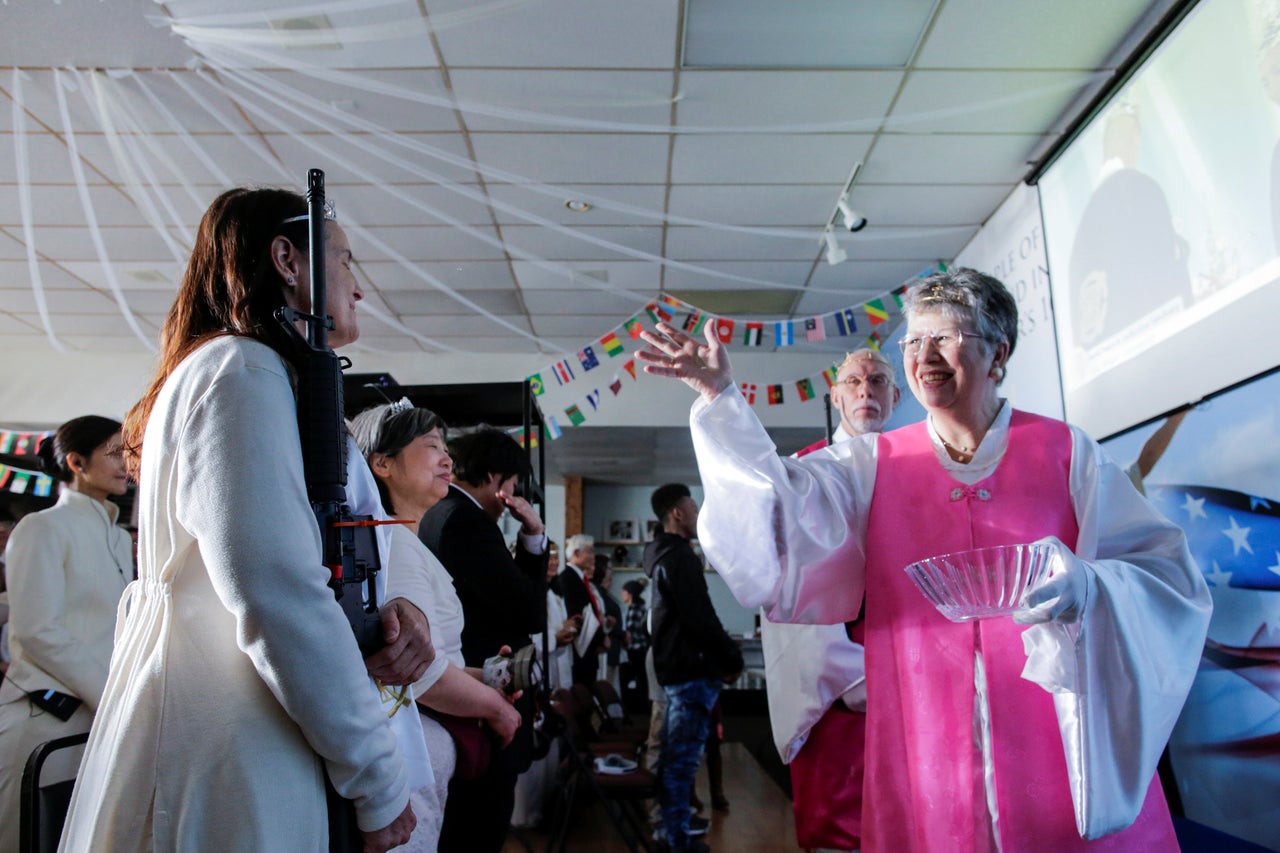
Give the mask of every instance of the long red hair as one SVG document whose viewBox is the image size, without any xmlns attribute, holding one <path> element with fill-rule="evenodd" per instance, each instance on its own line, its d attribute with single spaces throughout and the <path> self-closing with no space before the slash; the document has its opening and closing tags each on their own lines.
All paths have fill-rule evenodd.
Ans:
<svg viewBox="0 0 1280 853">
<path fill-rule="evenodd" d="M 159 366 L 142 399 L 129 411 L 123 426 L 123 445 L 131 474 L 137 476 L 145 428 L 158 396 L 169 376 L 190 353 L 212 338 L 224 335 L 249 336 L 273 346 L 271 333 L 274 311 L 285 304 L 283 284 L 270 258 L 271 244 L 276 236 L 284 236 L 305 252 L 308 243 L 306 219 L 285 224 L 285 220 L 307 214 L 307 203 L 301 195 L 287 190 L 268 188 L 235 188 L 220 195 L 202 216 L 192 254 L 162 330 Z"/>
</svg>

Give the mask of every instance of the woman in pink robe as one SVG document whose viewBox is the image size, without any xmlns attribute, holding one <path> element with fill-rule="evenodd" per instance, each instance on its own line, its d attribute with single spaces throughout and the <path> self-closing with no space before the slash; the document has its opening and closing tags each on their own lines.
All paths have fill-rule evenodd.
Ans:
<svg viewBox="0 0 1280 853">
<path fill-rule="evenodd" d="M 997 393 L 1017 337 L 1017 305 L 999 281 L 963 268 L 918 281 L 905 294 L 904 368 L 909 387 L 929 414 L 925 422 L 793 460 L 780 458 L 733 383 L 725 350 L 710 336 L 704 345 L 665 325 L 639 356 L 650 373 L 682 379 L 701 393 L 691 418 L 706 500 L 698 535 L 707 555 L 744 606 L 762 606 L 775 621 L 834 622 L 851 618 L 866 597 L 867 753 L 862 849 L 872 851 L 1164 850 L 1178 847 L 1154 768 L 1196 669 L 1210 608 L 1207 589 L 1178 528 L 1158 516 L 1089 437 L 1064 423 L 1013 410 Z M 1015 617 L 952 624 L 922 597 L 902 570 L 909 563 L 935 554 L 1041 540 L 1053 543 L 1053 571 Z"/>
</svg>

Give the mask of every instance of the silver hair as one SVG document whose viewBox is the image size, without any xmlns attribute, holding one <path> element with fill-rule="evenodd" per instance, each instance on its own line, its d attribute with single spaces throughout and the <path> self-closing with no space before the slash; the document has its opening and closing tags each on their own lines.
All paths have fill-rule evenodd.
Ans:
<svg viewBox="0 0 1280 853">
<path fill-rule="evenodd" d="M 566 539 L 563 553 L 568 558 L 572 558 L 574 554 L 578 551 L 588 547 L 594 547 L 594 537 L 584 534 L 576 534 Z"/>
<path fill-rule="evenodd" d="M 895 369 L 891 361 L 880 352 L 869 347 L 863 347 L 847 353 L 837 367 L 837 373 L 849 365 L 862 360 L 871 360 L 888 368 L 891 383 L 896 384 Z"/>
<path fill-rule="evenodd" d="M 976 332 L 994 345 L 1005 340 L 1008 344 L 1010 357 L 1015 349 L 1018 331 L 1018 309 L 1013 297 L 1001 282 L 993 277 L 969 268 L 956 268 L 947 272 L 937 273 L 918 280 L 909 286 L 904 296 L 903 311 L 908 320 L 922 312 L 937 311 L 956 321 L 973 323 Z"/>
</svg>

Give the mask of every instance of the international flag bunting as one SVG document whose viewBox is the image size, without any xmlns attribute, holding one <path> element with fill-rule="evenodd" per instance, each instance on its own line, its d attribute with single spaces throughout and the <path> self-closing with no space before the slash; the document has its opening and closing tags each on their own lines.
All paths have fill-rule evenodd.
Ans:
<svg viewBox="0 0 1280 853">
<path fill-rule="evenodd" d="M 747 322 L 745 325 L 745 331 L 743 340 L 743 344 L 747 346 L 760 346 L 763 327 L 763 323 L 755 322 Z"/>
<path fill-rule="evenodd" d="M 572 381 L 575 377 L 567 361 L 557 362 L 552 369 L 560 386 Z"/>
<path fill-rule="evenodd" d="M 801 402 L 806 402 L 812 399 L 816 396 L 812 382 L 808 377 L 795 382 L 798 394 Z"/>
<path fill-rule="evenodd" d="M 586 397 L 587 402 L 591 405 L 593 411 L 597 411 L 601 398 L 601 393 L 598 388 L 593 390 Z"/>
<path fill-rule="evenodd" d="M 822 376 L 829 388 L 833 388 L 837 381 L 838 377 L 838 368 L 834 365 L 824 370 Z"/>
<path fill-rule="evenodd" d="M 812 342 L 819 342 L 825 340 L 826 336 L 822 319 L 819 317 L 807 319 L 803 322 L 807 341 Z"/>
<path fill-rule="evenodd" d="M 585 417 L 582 413 L 578 406 L 574 404 L 564 410 L 572 426 L 579 426 L 585 421 Z"/>
<path fill-rule="evenodd" d="M 869 321 L 873 326 L 888 322 L 889 318 L 889 314 L 880 298 L 867 302 L 864 307 Z"/>
<path fill-rule="evenodd" d="M 13 478 L 10 487 L 10 492 L 20 494 L 25 492 L 31 480 L 33 475 L 19 470 L 13 470 Z"/>
<path fill-rule="evenodd" d="M 596 356 L 592 347 L 589 346 L 578 352 L 578 358 L 582 365 L 584 371 L 590 371 L 599 365 L 598 357 Z"/>
<path fill-rule="evenodd" d="M 686 306 L 686 303 L 668 294 L 663 293 L 659 297 L 661 302 L 676 309 L 680 309 Z"/>
<path fill-rule="evenodd" d="M 790 346 L 794 345 L 793 329 L 791 321 L 780 321 L 775 323 L 775 338 L 777 346 Z"/>
<path fill-rule="evenodd" d="M 612 381 L 608 386 L 614 396 L 619 394 L 622 387 L 622 383 L 621 380 L 617 374 L 615 374 Z"/>
<path fill-rule="evenodd" d="M 1256 590 L 1280 591 L 1280 528 L 1280 502 L 1236 491 L 1204 486 L 1184 485 L 1148 486 L 1148 496 L 1157 509 L 1184 529 L 1191 554 L 1211 586 Z"/>
<path fill-rule="evenodd" d="M 544 394 L 545 390 L 542 378 L 540 374 L 535 374 L 527 378 L 531 392 L 536 396 Z"/>
<path fill-rule="evenodd" d="M 625 348 L 615 333 L 611 332 L 599 340 L 601 345 L 610 357 L 614 357 L 624 352 Z"/>
<path fill-rule="evenodd" d="M 883 339 L 878 332 L 873 331 L 867 339 L 867 345 L 877 352 L 881 352 L 881 347 L 883 343 Z"/>
<path fill-rule="evenodd" d="M 715 320 L 714 331 L 717 338 L 721 343 L 728 344 L 732 341 L 735 325 L 735 320 L 721 317 Z"/>
<path fill-rule="evenodd" d="M 697 312 L 689 314 L 686 318 L 683 326 L 685 331 L 692 335 L 701 334 L 708 319 L 706 315 Z"/>
<path fill-rule="evenodd" d="M 663 307 L 651 302 L 645 309 L 654 324 L 661 322 L 669 322 L 672 318 L 672 314 Z"/>
<path fill-rule="evenodd" d="M 633 340 L 637 340 L 643 327 L 641 322 L 637 316 L 627 320 L 624 326 L 627 332 Z"/>
<path fill-rule="evenodd" d="M 753 405 L 755 403 L 756 393 L 759 387 L 754 383 L 743 382 L 740 386 L 741 391 L 746 401 L 749 405 Z"/>
<path fill-rule="evenodd" d="M 521 447 L 537 448 L 538 444 L 538 438 L 536 434 L 530 435 L 530 440 L 526 443 L 526 432 L 521 428 L 517 428 L 509 433 Z"/>
<path fill-rule="evenodd" d="M 857 328 L 854 316 L 854 312 L 852 308 L 848 308 L 837 312 L 835 316 L 838 334 L 842 336 L 849 336 L 857 332 Z"/>
<path fill-rule="evenodd" d="M 624 364 L 624 368 L 633 379 L 637 379 L 636 374 L 635 359 L 630 359 Z"/>
<path fill-rule="evenodd" d="M 784 398 L 783 387 L 781 384 L 767 385 L 767 401 L 769 405 L 780 405 L 784 403 Z"/>
<path fill-rule="evenodd" d="M 9 431 L 0 432 L 0 453 L 11 453 L 17 438 L 17 434 Z"/>
<path fill-rule="evenodd" d="M 48 497 L 51 492 L 53 484 L 53 479 L 49 476 L 42 474 L 37 476 L 33 492 L 37 497 Z"/>
<path fill-rule="evenodd" d="M 892 296 L 899 310 L 903 307 L 903 297 L 907 289 L 906 285 L 903 285 L 892 291 Z"/>
<path fill-rule="evenodd" d="M 562 430 L 554 416 L 547 416 L 545 428 L 546 432 L 552 440 L 556 440 L 562 436 Z"/>
</svg>

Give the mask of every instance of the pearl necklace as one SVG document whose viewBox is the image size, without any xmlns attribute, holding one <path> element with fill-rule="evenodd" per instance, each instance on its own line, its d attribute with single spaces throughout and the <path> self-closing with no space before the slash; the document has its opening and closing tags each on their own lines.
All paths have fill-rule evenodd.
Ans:
<svg viewBox="0 0 1280 853">
<path fill-rule="evenodd" d="M 976 448 L 954 445 L 949 442 L 938 432 L 938 437 L 942 444 L 949 449 L 954 451 L 960 454 L 972 456 Z"/>
</svg>

